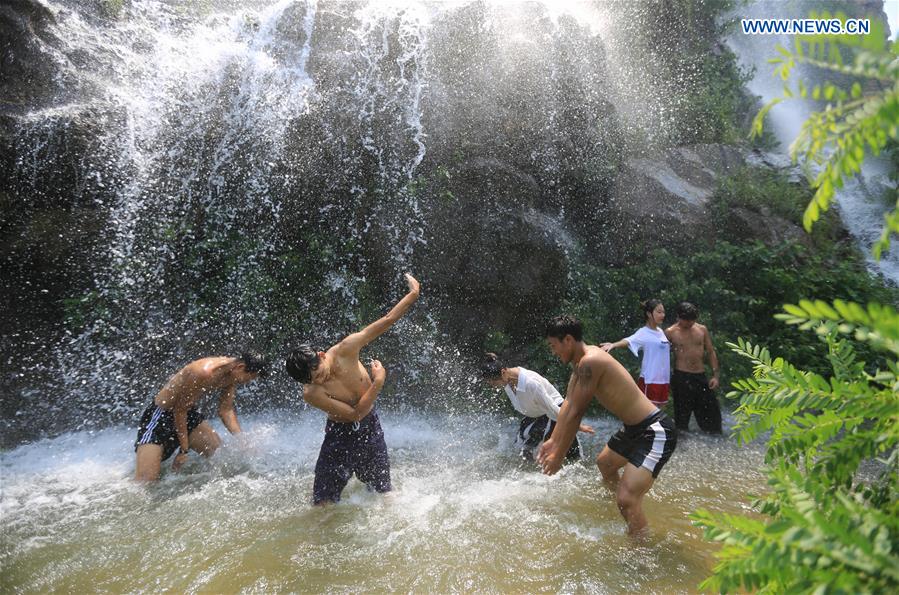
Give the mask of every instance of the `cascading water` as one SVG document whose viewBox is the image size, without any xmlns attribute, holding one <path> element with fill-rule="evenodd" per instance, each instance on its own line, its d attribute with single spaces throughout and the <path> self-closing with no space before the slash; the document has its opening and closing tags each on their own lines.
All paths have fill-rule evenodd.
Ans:
<svg viewBox="0 0 899 595">
<path fill-rule="evenodd" d="M 627 139 L 674 126 L 654 64 L 628 62 L 626 38 L 611 40 L 614 7 L 600 4 L 284 0 L 193 4 L 132 0 L 112 16 L 69 2 L 18 0 L 33 9 L 35 45 L 54 73 L 38 99 L 16 113 L 15 191 L 22 202 L 63 202 L 67 216 L 79 212 L 89 238 L 83 282 L 68 299 L 67 327 L 33 351 L 18 392 L 4 396 L 2 471 L 0 554 L 3 590 L 218 591 L 690 591 L 708 573 L 714 548 L 702 541 L 686 515 L 699 507 L 734 513 L 743 511 L 742 493 L 761 488 L 761 453 L 715 438 L 686 436 L 645 506 L 657 533 L 642 544 L 627 540 L 610 492 L 603 487 L 589 458 L 548 479 L 517 459 L 512 439 L 517 422 L 501 395 L 486 391 L 469 368 L 485 328 L 507 328 L 509 343 L 531 341 L 563 298 L 572 256 L 585 254 L 577 229 L 599 225 L 593 206 L 603 203 Z M 183 474 L 167 472 L 148 490 L 131 483 L 135 418 L 169 374 L 193 358 L 255 346 L 271 352 L 280 368 L 284 349 L 300 339 L 327 344 L 378 316 L 400 295 L 405 269 L 420 276 L 424 295 L 406 318 L 365 353 L 384 360 L 390 380 L 380 399 L 396 494 L 377 498 L 352 481 L 341 505 L 323 511 L 310 506 L 311 479 L 325 416 L 300 406 L 297 385 L 283 375 L 238 390 L 243 436 L 231 438 L 213 418 L 226 446 L 209 461 L 191 458 Z M 616 427 L 609 418 L 592 418 L 598 434 L 584 439 L 591 457 Z M 560 386 L 566 377 L 547 364 L 546 373 Z"/>
<path fill-rule="evenodd" d="M 888 169 L 881 159 L 868 155 L 857 179 L 848 181 L 836 194 L 837 207 L 844 224 L 858 243 L 861 250 L 868 255 L 873 243 L 879 238 L 884 222 L 884 213 L 895 206 L 896 187 L 888 178 Z M 748 88 L 765 102 L 783 95 L 783 81 L 773 75 L 773 66 L 766 61 L 777 55 L 776 46 L 792 47 L 792 41 L 787 35 L 746 35 L 736 31 L 727 41 L 745 66 L 756 72 Z M 785 153 L 800 131 L 802 124 L 812 112 L 822 108 L 814 102 L 797 97 L 777 105 L 769 112 L 768 123 L 780 144 L 781 151 Z M 788 3 L 765 0 L 755 0 L 739 10 L 743 18 L 807 18 L 812 11 L 821 9 L 819 5 L 808 0 Z M 879 272 L 894 285 L 899 285 L 899 250 L 893 249 L 883 255 L 879 262 L 869 257 L 871 269 Z M 799 75 L 805 79 L 809 88 L 826 80 L 827 76 L 811 68 L 799 69 Z"/>
</svg>

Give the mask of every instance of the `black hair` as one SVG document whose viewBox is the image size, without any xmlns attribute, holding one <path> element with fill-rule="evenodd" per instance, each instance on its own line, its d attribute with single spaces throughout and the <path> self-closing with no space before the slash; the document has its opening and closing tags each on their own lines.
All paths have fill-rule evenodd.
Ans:
<svg viewBox="0 0 899 595">
<path fill-rule="evenodd" d="M 649 299 L 641 303 L 641 309 L 644 315 L 644 320 L 648 316 L 660 305 L 662 305 L 662 301 L 658 299 Z"/>
<path fill-rule="evenodd" d="M 291 352 L 286 359 L 286 370 L 289 375 L 296 380 L 306 385 L 311 382 L 313 372 L 318 368 L 320 362 L 317 350 L 313 349 L 309 344 L 303 344 Z"/>
<path fill-rule="evenodd" d="M 496 354 L 488 352 L 485 356 L 484 360 L 481 366 L 481 377 L 486 380 L 496 380 L 502 378 L 502 371 L 506 366 L 501 362 Z"/>
<path fill-rule="evenodd" d="M 677 315 L 677 318 L 688 321 L 695 321 L 698 317 L 699 309 L 692 303 L 684 301 L 678 304 L 676 311 Z"/>
<path fill-rule="evenodd" d="M 582 341 L 583 333 L 581 322 L 577 319 L 568 315 L 555 316 L 550 320 L 546 328 L 545 337 L 550 337 L 558 339 L 560 341 L 564 340 L 565 336 L 571 335 L 575 341 Z"/>
<path fill-rule="evenodd" d="M 243 363 L 247 372 L 257 374 L 261 377 L 267 377 L 269 370 L 269 363 L 266 357 L 262 353 L 255 351 L 249 350 L 242 353 L 238 359 L 242 363 Z"/>
</svg>

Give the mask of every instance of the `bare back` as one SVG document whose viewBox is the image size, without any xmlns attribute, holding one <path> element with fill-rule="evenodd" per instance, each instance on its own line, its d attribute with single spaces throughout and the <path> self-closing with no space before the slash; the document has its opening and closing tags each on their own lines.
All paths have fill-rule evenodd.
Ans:
<svg viewBox="0 0 899 595">
<path fill-rule="evenodd" d="M 706 353 L 706 338 L 708 331 L 704 325 L 697 323 L 687 330 L 677 324 L 668 328 L 666 333 L 674 348 L 675 360 L 674 369 L 691 373 L 705 373 L 704 361 Z"/>
<path fill-rule="evenodd" d="M 617 360 L 597 346 L 585 344 L 585 354 L 576 367 L 569 381 L 568 394 L 571 395 L 577 384 L 582 384 L 580 390 L 590 389 L 597 400 L 601 405 L 627 425 L 634 425 L 642 421 L 657 409 L 639 389 L 630 374 Z"/>
<path fill-rule="evenodd" d="M 230 371 L 235 361 L 234 357 L 210 357 L 197 360 L 185 366 L 171 377 L 159 392 L 154 399 L 155 404 L 164 410 L 172 410 L 177 404 L 190 409 L 205 395 L 214 392 L 220 392 L 234 383 L 230 379 Z"/>
</svg>

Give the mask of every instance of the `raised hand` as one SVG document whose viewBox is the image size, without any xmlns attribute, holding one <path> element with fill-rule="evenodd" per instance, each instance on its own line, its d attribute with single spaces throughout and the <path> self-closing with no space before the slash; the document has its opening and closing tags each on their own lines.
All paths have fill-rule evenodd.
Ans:
<svg viewBox="0 0 899 595">
<path fill-rule="evenodd" d="M 370 367 L 371 367 L 371 374 L 373 382 L 383 385 L 386 378 L 386 370 L 383 366 L 379 360 L 372 360 Z"/>
<path fill-rule="evenodd" d="M 420 292 L 420 284 L 410 273 L 405 273 L 404 276 L 408 284 L 409 292 L 418 295 Z"/>
</svg>

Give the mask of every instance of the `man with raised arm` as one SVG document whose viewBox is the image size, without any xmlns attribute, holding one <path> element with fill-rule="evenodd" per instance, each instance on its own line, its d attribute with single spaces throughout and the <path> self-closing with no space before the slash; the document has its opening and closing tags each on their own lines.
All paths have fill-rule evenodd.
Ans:
<svg viewBox="0 0 899 595">
<path fill-rule="evenodd" d="M 666 333 L 674 349 L 675 363 L 671 381 L 674 405 L 674 419 L 677 430 L 688 430 L 691 414 L 695 414 L 698 425 L 702 431 L 714 434 L 722 434 L 722 419 L 720 405 L 714 392 L 719 384 L 719 362 L 707 327 L 696 322 L 698 315 L 698 307 L 688 302 L 682 302 L 677 307 L 677 322 L 668 328 Z M 709 381 L 706 376 L 705 361 L 706 356 L 712 369 L 712 377 Z"/>
<path fill-rule="evenodd" d="M 303 397 L 306 402 L 328 414 L 325 435 L 316 465 L 313 492 L 313 503 L 317 505 L 338 502 L 344 488 L 354 473 L 371 490 L 383 493 L 391 491 L 390 465 L 383 433 L 374 405 L 387 374 L 378 360 L 371 362 L 371 378 L 360 361 L 360 350 L 385 332 L 404 315 L 419 296 L 419 282 L 410 275 L 405 274 L 409 291 L 385 316 L 359 331 L 348 336 L 326 351 L 317 351 L 306 345 L 300 346 L 287 357 L 286 366 L 289 375 L 303 384 Z"/>
<path fill-rule="evenodd" d="M 597 458 L 597 464 L 605 482 L 614 490 L 618 507 L 627 524 L 629 534 L 634 535 L 646 528 L 647 521 L 642 509 L 642 500 L 676 447 L 677 434 L 674 425 L 642 392 L 624 367 L 610 355 L 597 346 L 583 343 L 581 322 L 571 316 L 559 316 L 551 320 L 546 331 L 546 340 L 551 350 L 563 363 L 572 365 L 572 372 L 554 432 L 539 450 L 538 459 L 545 474 L 552 475 L 558 472 L 590 402 L 593 398 L 623 422 L 624 427 L 612 436 Z"/>
<path fill-rule="evenodd" d="M 140 481 L 156 481 L 160 475 L 162 462 L 178 450 L 172 466 L 177 471 L 185 462 L 191 449 L 207 457 L 212 455 L 222 443 L 218 435 L 205 420 L 196 408 L 203 396 L 219 392 L 218 412 L 224 426 L 234 435 L 241 432 L 234 405 L 237 386 L 247 383 L 267 373 L 267 363 L 261 354 L 249 352 L 237 357 L 208 357 L 191 362 L 172 376 L 143 413 L 135 444 L 136 460 L 136 479 Z"/>
</svg>

